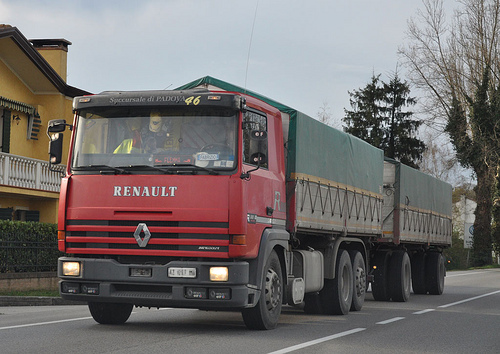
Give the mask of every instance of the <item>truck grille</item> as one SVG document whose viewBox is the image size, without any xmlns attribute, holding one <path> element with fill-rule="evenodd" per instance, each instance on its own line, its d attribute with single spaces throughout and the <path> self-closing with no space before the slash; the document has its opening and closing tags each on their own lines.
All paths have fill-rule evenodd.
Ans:
<svg viewBox="0 0 500 354">
<path fill-rule="evenodd" d="M 229 238 L 227 222 L 203 222 L 165 221 L 151 220 L 147 221 L 125 220 L 67 220 L 66 252 L 76 254 L 80 253 L 93 254 L 128 255 L 171 256 L 198 257 L 222 257 L 228 252 Z M 138 231 L 138 224 L 145 224 L 150 234 L 149 242 L 140 246 L 134 235 Z M 145 231 L 141 229 L 139 236 L 142 241 L 145 237 Z"/>
</svg>

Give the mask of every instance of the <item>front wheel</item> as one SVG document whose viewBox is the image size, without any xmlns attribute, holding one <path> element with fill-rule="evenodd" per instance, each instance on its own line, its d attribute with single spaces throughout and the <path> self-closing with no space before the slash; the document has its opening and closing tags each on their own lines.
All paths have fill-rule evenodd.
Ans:
<svg viewBox="0 0 500 354">
<path fill-rule="evenodd" d="M 389 273 L 389 289 L 392 300 L 396 302 L 405 302 L 409 300 L 411 283 L 411 266 L 410 259 L 407 252 L 402 250 L 398 250 L 393 253 L 390 260 Z"/>
<path fill-rule="evenodd" d="M 109 303 L 95 302 L 89 302 L 88 305 L 91 314 L 95 321 L 101 324 L 122 324 L 126 322 L 130 316 L 133 308 L 132 304 Z"/>
<path fill-rule="evenodd" d="M 430 252 L 427 256 L 425 267 L 426 273 L 426 290 L 429 294 L 434 295 L 441 295 L 444 290 L 444 279 L 446 270 L 445 269 L 445 263 L 444 258 L 441 253 L 434 252 Z"/>
<path fill-rule="evenodd" d="M 252 329 L 266 330 L 275 328 L 277 325 L 281 311 L 283 294 L 283 280 L 279 258 L 275 251 L 272 251 L 266 263 L 265 272 L 259 300 L 256 306 L 251 308 L 242 309 L 242 317 L 247 328 Z"/>
</svg>

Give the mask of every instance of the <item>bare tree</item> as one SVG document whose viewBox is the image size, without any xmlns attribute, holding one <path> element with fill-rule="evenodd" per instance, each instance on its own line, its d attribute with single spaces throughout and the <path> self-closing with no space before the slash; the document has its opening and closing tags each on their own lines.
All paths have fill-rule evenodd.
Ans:
<svg viewBox="0 0 500 354">
<path fill-rule="evenodd" d="M 333 119 L 331 110 L 329 104 L 325 99 L 322 103 L 322 105 L 319 109 L 318 113 L 317 114 L 318 120 L 323 123 L 330 126 L 334 126 L 333 123 Z"/>
<path fill-rule="evenodd" d="M 476 194 L 477 198 L 476 221 L 474 227 L 473 261 L 478 265 L 491 263 L 492 237 L 491 223 L 493 202 L 492 197 L 495 187 L 495 174 L 497 173 L 500 147 L 500 97 L 499 90 L 500 76 L 500 0 L 463 0 L 458 2 L 462 5 L 454 13 L 451 21 L 447 21 L 441 0 L 423 0 L 424 9 L 418 12 L 416 17 L 408 22 L 408 43 L 399 50 L 409 70 L 409 76 L 413 83 L 427 93 L 425 101 L 427 111 L 432 113 L 431 124 L 441 124 L 450 137 L 459 161 L 463 166 L 472 168 L 477 178 Z"/>
</svg>

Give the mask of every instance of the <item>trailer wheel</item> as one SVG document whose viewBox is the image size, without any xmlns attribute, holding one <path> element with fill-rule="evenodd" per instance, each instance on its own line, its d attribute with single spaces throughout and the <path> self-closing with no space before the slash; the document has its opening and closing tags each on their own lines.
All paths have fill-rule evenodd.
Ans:
<svg viewBox="0 0 500 354">
<path fill-rule="evenodd" d="M 353 273 L 350 258 L 348 252 L 344 250 L 339 250 L 336 261 L 335 279 L 325 279 L 324 287 L 319 294 L 323 311 L 325 314 L 336 315 L 344 315 L 348 314 L 351 305 L 353 292 Z"/>
<path fill-rule="evenodd" d="M 281 313 L 283 293 L 283 280 L 279 258 L 275 251 L 272 251 L 266 263 L 265 272 L 259 300 L 256 306 L 251 308 L 242 309 L 242 315 L 245 325 L 250 329 L 255 329 L 264 330 L 276 328 Z"/>
<path fill-rule="evenodd" d="M 414 254 L 411 260 L 412 280 L 413 293 L 418 294 L 427 294 L 426 285 L 426 276 L 425 278 L 426 271 L 425 267 L 426 255 L 424 252 L 419 252 Z"/>
<path fill-rule="evenodd" d="M 93 302 L 89 302 L 88 305 L 90 312 L 92 316 L 95 321 L 101 324 L 122 324 L 126 322 L 130 316 L 133 308 L 132 304 L 111 303 Z"/>
<path fill-rule="evenodd" d="M 389 279 L 390 295 L 393 301 L 400 302 L 407 302 L 410 296 L 411 272 L 411 266 L 410 259 L 406 251 L 399 250 L 392 254 L 389 265 Z"/>
<path fill-rule="evenodd" d="M 434 295 L 441 295 L 444 290 L 445 264 L 444 258 L 441 253 L 431 252 L 427 254 L 425 265 L 426 277 L 426 290 L 429 294 Z"/>
<path fill-rule="evenodd" d="M 386 301 L 390 300 L 390 296 L 388 286 L 388 277 L 389 253 L 384 251 L 382 252 L 377 252 L 374 257 L 373 266 L 376 267 L 373 272 L 374 278 L 373 282 L 371 284 L 372 288 L 372 292 L 373 298 L 377 301 Z"/>
<path fill-rule="evenodd" d="M 351 260 L 353 275 L 353 289 L 352 302 L 350 308 L 351 311 L 360 311 L 364 303 L 366 292 L 366 265 L 361 252 L 352 250 L 349 253 Z"/>
</svg>

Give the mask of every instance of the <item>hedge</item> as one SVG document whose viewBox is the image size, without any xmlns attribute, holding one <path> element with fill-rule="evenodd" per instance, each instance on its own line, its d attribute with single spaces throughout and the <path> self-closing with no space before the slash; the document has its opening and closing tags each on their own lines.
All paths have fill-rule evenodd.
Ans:
<svg viewBox="0 0 500 354">
<path fill-rule="evenodd" d="M 33 222 L 27 222 L 0 220 L 0 273 L 31 272 L 56 271 L 57 267 L 57 260 L 62 254 L 57 247 L 57 225 L 53 224 Z"/>
</svg>

